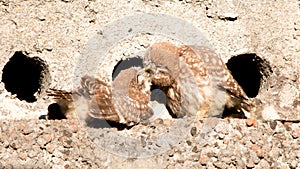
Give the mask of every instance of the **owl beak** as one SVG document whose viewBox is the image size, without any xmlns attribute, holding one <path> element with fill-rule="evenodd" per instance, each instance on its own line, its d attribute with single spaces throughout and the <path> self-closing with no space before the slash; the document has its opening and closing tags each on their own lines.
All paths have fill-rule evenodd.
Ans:
<svg viewBox="0 0 300 169">
<path fill-rule="evenodd" d="M 154 74 L 155 74 L 155 70 L 154 72 L 153 69 L 149 66 L 148 66 L 144 68 L 144 72 L 148 74 L 150 76 Z"/>
<path fill-rule="evenodd" d="M 148 73 L 151 73 L 152 71 L 150 67 L 151 66 L 146 66 L 148 67 L 144 68 L 144 71 Z"/>
</svg>

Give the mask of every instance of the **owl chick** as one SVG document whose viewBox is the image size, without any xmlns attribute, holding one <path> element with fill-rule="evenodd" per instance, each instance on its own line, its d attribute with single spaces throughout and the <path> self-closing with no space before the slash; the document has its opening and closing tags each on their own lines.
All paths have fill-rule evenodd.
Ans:
<svg viewBox="0 0 300 169">
<path fill-rule="evenodd" d="M 135 67 L 124 70 L 122 70 L 112 83 L 109 83 L 108 80 L 102 80 L 87 76 L 82 77 L 81 82 L 81 88 L 71 92 L 68 92 L 60 90 L 52 89 L 47 92 L 49 96 L 52 96 L 60 106 L 63 112 L 67 114 L 75 114 L 75 110 L 80 119 L 86 120 L 90 118 L 101 119 L 121 123 L 128 125 L 132 125 L 148 119 L 153 115 L 150 105 L 150 96 L 151 92 L 150 89 L 151 83 L 150 78 L 146 72 L 139 68 Z"/>
<path fill-rule="evenodd" d="M 242 88 L 234 78 L 224 62 L 222 60 L 214 51 L 206 47 L 200 46 L 187 46 L 187 47 L 192 49 L 197 56 L 203 63 L 204 64 L 208 74 L 208 76 L 211 82 L 215 86 L 220 90 L 221 90 L 225 91 L 226 95 L 226 108 L 231 109 L 233 109 L 239 112 L 243 111 L 244 113 L 248 113 L 247 116 L 249 117 L 253 115 L 248 114 L 253 113 L 255 110 L 255 106 L 252 100 L 250 100 Z"/>
<path fill-rule="evenodd" d="M 151 46 L 145 56 L 144 66 L 148 67 L 150 72 L 153 85 L 156 85 L 164 91 L 168 98 L 167 105 L 175 116 L 180 117 L 187 115 L 195 115 L 199 117 L 217 116 L 221 116 L 225 107 L 239 111 L 248 110 L 253 106 L 242 89 L 233 78 L 223 61 L 211 50 L 205 47 L 191 46 L 182 46 L 178 47 L 170 43 L 162 42 Z"/>
<path fill-rule="evenodd" d="M 144 66 L 149 69 L 153 85 L 157 86 L 163 91 L 164 91 L 167 97 L 167 106 L 171 111 L 172 115 L 176 117 L 182 117 L 186 115 L 195 115 L 201 117 L 205 117 L 209 111 L 210 107 L 209 97 L 211 91 L 209 87 L 210 86 L 210 82 L 207 76 L 207 72 L 203 66 L 197 66 L 192 69 L 188 66 L 194 66 L 197 64 L 188 64 L 193 60 L 187 60 L 188 57 L 181 57 L 182 51 L 176 46 L 172 44 L 168 43 L 156 43 L 150 47 L 146 54 L 144 58 Z"/>
</svg>

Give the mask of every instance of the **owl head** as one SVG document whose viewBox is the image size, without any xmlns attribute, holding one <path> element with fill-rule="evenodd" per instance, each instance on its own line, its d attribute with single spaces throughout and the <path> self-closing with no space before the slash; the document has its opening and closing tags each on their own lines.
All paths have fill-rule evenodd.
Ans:
<svg viewBox="0 0 300 169">
<path fill-rule="evenodd" d="M 139 67 L 132 67 L 126 70 L 122 70 L 113 82 L 113 87 L 112 91 L 113 95 L 113 98 L 117 112 L 124 118 L 125 123 L 129 122 L 133 122 L 133 123 L 141 121 L 143 119 L 149 118 L 152 114 L 150 103 L 151 85 L 151 81 L 149 73 L 145 71 Z"/>
</svg>

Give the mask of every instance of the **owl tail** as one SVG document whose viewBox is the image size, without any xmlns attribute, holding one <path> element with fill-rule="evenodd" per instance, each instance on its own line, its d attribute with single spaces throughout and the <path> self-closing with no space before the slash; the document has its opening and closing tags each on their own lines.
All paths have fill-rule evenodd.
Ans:
<svg viewBox="0 0 300 169">
<path fill-rule="evenodd" d="M 55 100 L 59 100 L 63 99 L 71 102 L 73 101 L 72 92 L 69 92 L 62 90 L 50 88 L 51 89 L 49 89 L 46 91 L 47 95 L 51 97 Z"/>
</svg>

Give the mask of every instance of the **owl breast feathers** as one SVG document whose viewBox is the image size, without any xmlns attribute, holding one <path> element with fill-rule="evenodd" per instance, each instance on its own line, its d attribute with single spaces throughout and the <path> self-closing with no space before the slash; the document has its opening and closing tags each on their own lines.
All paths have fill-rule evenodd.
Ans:
<svg viewBox="0 0 300 169">
<path fill-rule="evenodd" d="M 144 58 L 144 69 L 134 67 L 121 71 L 112 83 L 107 80 L 102 80 L 87 76 L 82 77 L 81 82 L 81 88 L 71 92 L 67 92 L 54 89 L 48 90 L 48 95 L 54 97 L 57 102 L 63 107 L 68 107 L 71 102 L 77 113 L 81 119 L 93 118 L 113 121 L 130 125 L 145 121 L 151 117 L 153 113 L 150 102 L 151 87 L 159 88 L 166 94 L 167 100 L 166 106 L 171 110 L 171 114 L 176 117 L 191 116 L 196 116 L 200 118 L 214 116 L 218 117 L 222 116 L 224 108 L 234 109 L 240 112 L 250 112 L 254 106 L 248 98 L 244 91 L 233 77 L 219 56 L 208 48 L 199 46 L 176 46 L 170 43 L 164 42 L 152 45 L 147 51 Z M 88 105 L 86 110 L 77 108 L 83 105 Z M 81 100 L 85 100 L 83 104 Z M 68 106 L 64 106 L 66 102 Z"/>
</svg>

